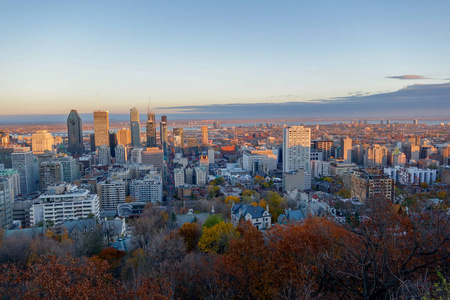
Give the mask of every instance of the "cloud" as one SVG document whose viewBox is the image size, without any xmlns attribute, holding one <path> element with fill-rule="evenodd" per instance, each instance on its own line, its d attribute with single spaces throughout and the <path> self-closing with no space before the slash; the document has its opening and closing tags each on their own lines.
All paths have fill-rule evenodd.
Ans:
<svg viewBox="0 0 450 300">
<path fill-rule="evenodd" d="M 283 102 L 274 103 L 268 101 L 264 103 L 252 103 L 222 104 L 199 106 L 166 107 L 168 115 L 173 110 L 186 112 L 186 118 L 202 118 L 233 119 L 246 118 L 250 119 L 261 118 L 336 118 L 389 117 L 440 117 L 447 118 L 450 113 L 450 102 L 448 98 L 450 91 L 450 83 L 443 84 L 416 84 L 407 86 L 399 90 L 366 95 L 360 93 L 349 96 L 326 99 L 316 99 L 307 101 Z"/>
<path fill-rule="evenodd" d="M 393 79 L 410 80 L 428 79 L 431 79 L 426 77 L 425 77 L 421 75 L 402 75 L 398 76 L 389 76 L 385 78 Z"/>
</svg>

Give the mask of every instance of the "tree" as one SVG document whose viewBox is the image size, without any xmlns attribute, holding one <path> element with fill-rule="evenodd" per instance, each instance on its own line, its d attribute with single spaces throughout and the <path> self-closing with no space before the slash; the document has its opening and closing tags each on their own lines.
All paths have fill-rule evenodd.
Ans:
<svg viewBox="0 0 450 300">
<path fill-rule="evenodd" d="M 216 177 L 215 180 L 215 185 L 221 185 L 225 183 L 225 179 L 224 178 L 220 176 L 221 177 Z"/>
<path fill-rule="evenodd" d="M 253 193 L 253 191 L 249 190 L 245 190 L 244 192 L 243 190 L 242 196 L 245 197 L 247 196 L 251 197 Z"/>
<path fill-rule="evenodd" d="M 201 230 L 200 226 L 196 223 L 184 223 L 178 230 L 178 234 L 183 238 L 186 245 L 186 249 L 188 253 L 196 249 L 197 246 L 201 235 Z"/>
<path fill-rule="evenodd" d="M 198 245 L 199 249 L 205 252 L 209 252 L 214 253 L 221 254 L 225 253 L 228 248 L 229 241 L 234 238 L 238 238 L 239 234 L 231 223 L 220 222 L 212 227 L 203 229 L 203 233 L 201 237 Z"/>
<path fill-rule="evenodd" d="M 210 228 L 214 226 L 219 223 L 224 221 L 222 216 L 220 215 L 212 215 L 208 216 L 203 225 L 203 228 Z"/>
<path fill-rule="evenodd" d="M 226 204 L 231 203 L 238 203 L 240 202 L 240 198 L 235 196 L 228 196 L 224 199 L 226 200 L 224 201 Z"/>
</svg>

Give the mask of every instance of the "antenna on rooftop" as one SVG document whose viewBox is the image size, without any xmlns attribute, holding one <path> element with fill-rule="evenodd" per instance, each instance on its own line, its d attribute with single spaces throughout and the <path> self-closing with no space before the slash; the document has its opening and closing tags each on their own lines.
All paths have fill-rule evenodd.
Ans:
<svg viewBox="0 0 450 300">
<path fill-rule="evenodd" d="M 150 111 L 150 107 L 151 97 L 149 97 L 148 108 L 147 109 L 147 113 L 151 112 Z"/>
<path fill-rule="evenodd" d="M 98 91 L 97 94 L 97 100 L 98 110 L 101 110 L 99 108 L 99 104 Z"/>
</svg>

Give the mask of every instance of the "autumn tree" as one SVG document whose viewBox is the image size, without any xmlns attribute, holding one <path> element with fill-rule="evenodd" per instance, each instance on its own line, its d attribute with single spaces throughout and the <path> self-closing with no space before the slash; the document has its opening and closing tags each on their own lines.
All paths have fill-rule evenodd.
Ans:
<svg viewBox="0 0 450 300">
<path fill-rule="evenodd" d="M 224 202 L 227 204 L 232 203 L 238 203 L 240 202 L 240 198 L 235 196 L 228 196 L 226 197 Z"/>
<path fill-rule="evenodd" d="M 216 215 L 209 215 L 203 224 L 203 228 L 210 228 L 214 226 L 219 223 L 224 221 L 222 216 L 220 215 L 214 214 Z"/>
<path fill-rule="evenodd" d="M 189 252 L 193 251 L 197 247 L 201 234 L 201 230 L 200 226 L 196 223 L 185 223 L 179 228 L 177 233 L 183 238 L 186 245 L 186 249 L 188 253 Z"/>
<path fill-rule="evenodd" d="M 231 239 L 239 236 L 238 232 L 235 230 L 234 226 L 230 223 L 221 222 L 209 228 L 205 227 L 203 231 L 202 235 L 199 241 L 198 248 L 205 252 L 209 252 L 221 254 L 225 253 L 228 248 L 228 244 Z"/>
</svg>

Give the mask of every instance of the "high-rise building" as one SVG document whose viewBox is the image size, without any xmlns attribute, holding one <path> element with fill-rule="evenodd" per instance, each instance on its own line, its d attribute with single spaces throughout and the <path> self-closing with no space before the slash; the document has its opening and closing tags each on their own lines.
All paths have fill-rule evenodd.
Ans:
<svg viewBox="0 0 450 300">
<path fill-rule="evenodd" d="M 94 152 L 96 151 L 95 140 L 95 134 L 93 133 L 91 134 L 90 135 L 90 152 Z"/>
<path fill-rule="evenodd" d="M 5 170 L 0 170 L 0 178 L 5 178 L 9 180 L 10 184 L 10 188 L 13 192 L 13 196 L 16 197 L 20 194 L 21 194 L 20 187 L 20 176 L 17 170 L 13 169 L 3 169 Z"/>
<path fill-rule="evenodd" d="M 204 186 L 206 184 L 207 174 L 208 176 L 206 169 L 202 167 L 197 167 L 196 166 L 195 171 L 196 184 L 200 186 Z"/>
<path fill-rule="evenodd" d="M 12 168 L 11 154 L 14 152 L 14 148 L 0 148 L 0 164 L 4 164 L 4 168 Z"/>
<path fill-rule="evenodd" d="M 122 128 L 117 131 L 117 144 L 120 145 L 128 145 L 132 144 L 131 133 L 132 132 L 131 130 L 126 128 Z"/>
<path fill-rule="evenodd" d="M 215 162 L 215 150 L 213 148 L 209 148 L 208 151 L 208 159 L 210 164 L 214 164 Z"/>
<path fill-rule="evenodd" d="M 117 144 L 117 135 L 116 133 L 111 131 L 109 134 L 109 141 L 110 153 L 112 158 L 115 158 L 115 148 Z"/>
<path fill-rule="evenodd" d="M 126 150 L 124 145 L 117 145 L 115 149 L 115 160 L 116 164 L 125 164 L 127 160 Z"/>
<path fill-rule="evenodd" d="M 71 156 L 62 156 L 64 157 L 59 157 L 55 159 L 61 164 L 62 180 L 63 181 L 70 184 L 71 183 L 78 178 L 77 165 L 77 161 Z"/>
<path fill-rule="evenodd" d="M 11 185 L 8 178 L 0 178 L 0 228 L 7 229 L 11 228 L 13 221 L 12 207 L 14 200 L 14 193 L 11 189 Z"/>
<path fill-rule="evenodd" d="M 151 147 L 153 148 L 147 148 L 141 152 L 141 163 L 145 165 L 152 165 L 154 168 L 163 169 L 164 165 L 164 155 L 163 150 L 160 149 L 156 147 Z"/>
<path fill-rule="evenodd" d="M 352 161 L 352 139 L 348 137 L 344 138 L 346 139 L 341 139 L 341 157 L 344 161 L 344 163 L 351 163 Z"/>
<path fill-rule="evenodd" d="M 133 147 L 136 147 L 141 146 L 140 135 L 140 127 L 139 114 L 138 110 L 134 107 L 130 110 L 130 114 L 131 134 L 131 143 Z"/>
<path fill-rule="evenodd" d="M 324 161 L 328 161 L 332 156 L 332 149 L 333 143 L 334 142 L 326 140 L 328 141 L 313 141 L 314 148 L 315 150 L 323 153 L 323 157 L 322 155 Z"/>
<path fill-rule="evenodd" d="M 375 145 L 368 147 L 365 152 L 364 161 L 364 165 L 369 167 L 376 166 L 386 166 L 387 164 L 387 157 L 388 151 L 386 147 L 376 144 Z"/>
<path fill-rule="evenodd" d="M 100 199 L 100 204 L 101 210 L 116 210 L 118 205 L 125 202 L 125 197 L 126 183 L 123 181 L 102 181 L 97 184 L 97 193 Z"/>
<path fill-rule="evenodd" d="M 100 111 L 94 111 L 94 126 L 95 140 L 95 144 L 96 148 L 102 145 L 109 145 L 109 115 L 108 111 L 102 111 L 98 110 Z M 95 149 L 91 149 L 91 151 L 95 151 Z"/>
<path fill-rule="evenodd" d="M 35 191 L 35 170 L 34 165 L 33 152 L 27 147 L 20 148 L 15 148 L 13 153 L 11 155 L 12 164 L 12 168 L 18 170 L 20 178 L 20 188 L 22 194 L 29 194 Z"/>
<path fill-rule="evenodd" d="M 49 133 L 45 130 L 41 130 L 36 133 L 32 134 L 32 149 L 33 153 L 38 154 L 44 153 L 46 151 L 53 151 L 54 139 L 50 133 Z"/>
<path fill-rule="evenodd" d="M 202 144 L 203 145 L 208 145 L 208 127 L 206 126 L 202 126 L 201 128 Z"/>
<path fill-rule="evenodd" d="M 180 152 L 180 150 L 184 149 L 185 140 L 184 139 L 184 132 L 183 128 L 173 128 L 174 143 L 174 147 L 176 152 Z"/>
<path fill-rule="evenodd" d="M 163 189 L 162 184 L 162 178 L 157 175 L 155 176 L 147 177 L 142 180 L 134 179 L 130 184 L 130 195 L 135 198 L 139 202 L 150 202 L 155 203 L 162 202 L 162 193 Z"/>
<path fill-rule="evenodd" d="M 167 116 L 161 116 L 160 128 L 160 132 L 161 146 L 164 152 L 164 156 L 167 157 L 168 155 L 168 146 L 167 142 L 168 142 L 167 123 Z"/>
<path fill-rule="evenodd" d="M 193 137 L 189 137 L 187 140 L 187 153 L 190 154 L 195 153 L 195 155 L 198 155 L 199 149 L 199 144 L 197 138 Z"/>
<path fill-rule="evenodd" d="M 311 143 L 310 138 L 311 134 L 310 129 L 302 126 L 292 126 L 283 128 L 283 172 L 289 172 L 296 171 L 300 169 L 310 172 L 310 149 Z"/>
<path fill-rule="evenodd" d="M 174 171 L 174 184 L 177 189 L 180 186 L 185 184 L 185 178 L 184 169 L 182 168 L 175 168 Z"/>
<path fill-rule="evenodd" d="M 101 165 L 106 165 L 110 164 L 111 160 L 110 152 L 110 148 L 109 147 L 105 145 L 101 145 L 98 149 L 98 164 Z"/>
<path fill-rule="evenodd" d="M 157 147 L 156 136 L 156 127 L 155 116 L 154 114 L 149 112 L 147 115 L 146 131 L 147 141 L 146 143 L 147 147 Z"/>
<path fill-rule="evenodd" d="M 82 127 L 82 120 L 77 111 L 72 109 L 67 119 L 68 137 L 68 146 L 67 151 L 73 154 L 80 154 L 84 152 L 83 140 Z"/>
<path fill-rule="evenodd" d="M 41 192 L 46 191 L 47 187 L 51 185 L 56 183 L 60 183 L 62 180 L 61 176 L 62 172 L 61 169 L 61 165 L 59 162 L 55 161 L 45 161 L 40 164 L 39 169 L 39 188 Z"/>
<path fill-rule="evenodd" d="M 90 194 L 88 190 L 80 189 L 77 186 L 68 184 L 62 184 L 49 186 L 47 192 L 38 197 L 38 203 L 32 205 L 30 209 L 30 225 L 34 226 L 42 221 L 45 222 L 51 221 L 56 225 L 61 225 L 63 221 L 87 218 L 92 215 L 96 218 L 98 218 L 100 213 L 99 206 L 99 197 L 94 194 Z"/>
</svg>

